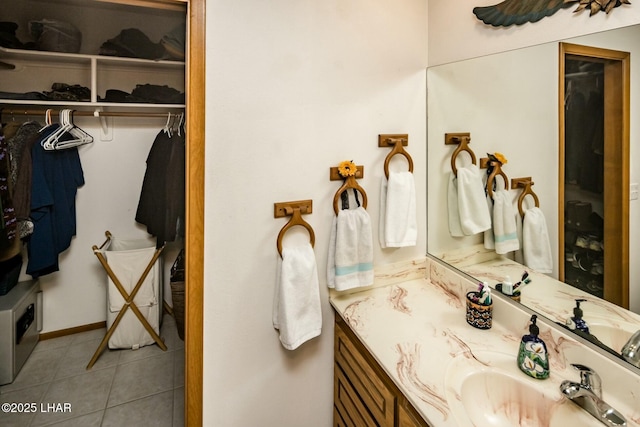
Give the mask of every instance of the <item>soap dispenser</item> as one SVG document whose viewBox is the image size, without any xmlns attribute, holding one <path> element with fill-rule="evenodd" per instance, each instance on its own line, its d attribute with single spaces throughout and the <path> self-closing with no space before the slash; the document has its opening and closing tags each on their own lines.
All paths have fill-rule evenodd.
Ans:
<svg viewBox="0 0 640 427">
<path fill-rule="evenodd" d="M 529 327 L 529 334 L 522 337 L 520 344 L 517 363 L 520 370 L 531 377 L 538 379 L 544 379 L 548 378 L 550 373 L 549 366 L 548 354 L 546 345 L 542 339 L 538 337 L 539 329 L 536 324 L 537 316 L 532 314 Z"/>
<path fill-rule="evenodd" d="M 578 330 L 587 334 L 590 334 L 589 328 L 587 323 L 583 318 L 583 311 L 580 307 L 580 303 L 587 301 L 584 299 L 575 299 L 576 306 L 573 310 L 573 316 L 566 320 L 566 326 L 572 330 Z"/>
</svg>

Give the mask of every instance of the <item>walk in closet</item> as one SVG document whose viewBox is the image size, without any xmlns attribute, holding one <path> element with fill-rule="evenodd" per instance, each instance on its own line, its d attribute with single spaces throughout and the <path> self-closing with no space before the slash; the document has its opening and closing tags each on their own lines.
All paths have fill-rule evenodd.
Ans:
<svg viewBox="0 0 640 427">
<path fill-rule="evenodd" d="M 104 322 L 106 317 L 107 279 L 91 248 L 103 239 L 106 230 L 122 237 L 138 238 L 150 236 L 146 224 L 138 222 L 136 217 L 150 152 L 158 135 L 163 132 L 180 133 L 184 144 L 188 120 L 186 116 L 187 2 L 175 0 L 22 0 L 4 8 L 0 13 L 0 122 L 18 128 L 23 122 L 46 126 L 48 109 L 53 122 L 59 121 L 63 110 L 71 110 L 72 123 L 92 137 L 92 141 L 77 146 L 84 182 L 77 189 L 74 206 L 76 217 L 75 234 L 66 250 L 59 252 L 57 270 L 38 276 L 43 293 L 43 335 L 86 327 L 91 328 Z M 164 254 L 165 274 L 164 299 L 171 308 L 170 267 L 185 244 L 185 214 L 174 224 L 178 234 L 168 242 Z M 32 279 L 26 272 L 28 264 L 27 246 L 22 246 L 23 264 L 20 280 Z M 184 168 L 181 177 L 171 177 L 184 184 Z"/>
<path fill-rule="evenodd" d="M 629 301 L 628 265 L 629 261 L 629 142 L 629 54 L 625 52 L 561 43 L 561 66 L 562 90 L 560 95 L 561 115 L 561 166 L 560 193 L 561 247 L 560 279 L 577 288 L 624 307 L 628 307 Z"/>
</svg>

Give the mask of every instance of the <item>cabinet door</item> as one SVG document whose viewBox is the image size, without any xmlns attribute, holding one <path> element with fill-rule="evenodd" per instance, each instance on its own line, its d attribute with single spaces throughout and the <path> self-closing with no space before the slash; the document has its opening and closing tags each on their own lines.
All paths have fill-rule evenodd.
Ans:
<svg viewBox="0 0 640 427">
<path fill-rule="evenodd" d="M 429 427 L 429 425 L 418 415 L 413 407 L 404 399 L 398 406 L 397 413 L 398 411 L 398 427 Z"/>
<path fill-rule="evenodd" d="M 335 330 L 335 353 L 336 367 L 334 375 L 337 375 L 337 388 L 341 381 L 348 382 L 351 388 L 356 394 L 363 407 L 367 408 L 376 423 L 372 425 L 394 426 L 395 408 L 396 395 L 367 360 L 354 341 L 346 333 L 338 322 Z M 336 388 L 336 402 L 344 395 L 344 391 Z M 345 386 L 344 390 L 349 391 Z"/>
</svg>

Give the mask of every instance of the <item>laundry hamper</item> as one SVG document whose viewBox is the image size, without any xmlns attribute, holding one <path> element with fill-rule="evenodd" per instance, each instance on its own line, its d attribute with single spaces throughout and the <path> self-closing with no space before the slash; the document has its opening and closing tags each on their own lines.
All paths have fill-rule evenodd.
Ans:
<svg viewBox="0 0 640 427">
<path fill-rule="evenodd" d="M 108 239 L 99 247 L 93 245 L 93 250 L 106 272 L 108 277 L 107 304 L 107 332 L 88 367 L 93 365 L 107 344 L 110 349 L 137 348 L 156 343 L 165 351 L 166 347 L 159 335 L 162 312 L 163 272 L 161 254 L 165 246 L 156 249 L 155 242 L 149 239 L 117 239 L 108 231 L 104 233 Z"/>
</svg>

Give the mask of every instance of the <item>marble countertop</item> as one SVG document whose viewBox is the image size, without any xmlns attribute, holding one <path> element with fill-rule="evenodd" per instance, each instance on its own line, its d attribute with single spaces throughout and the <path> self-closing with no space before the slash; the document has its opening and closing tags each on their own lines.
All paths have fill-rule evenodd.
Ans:
<svg viewBox="0 0 640 427">
<path fill-rule="evenodd" d="M 470 426 L 475 424 L 461 409 L 461 398 L 451 384 L 453 362 L 467 366 L 479 363 L 479 367 L 491 365 L 493 359 L 508 360 L 509 375 L 543 389 L 561 404 L 566 405 L 586 424 L 602 425 L 594 419 L 583 420 L 584 411 L 561 396 L 559 386 L 564 379 L 579 381 L 578 373 L 568 366 L 567 362 L 588 364 L 578 356 L 585 353 L 584 347 L 570 337 L 542 325 L 540 336 L 546 341 L 550 352 L 551 376 L 545 380 L 534 380 L 517 370 L 516 359 L 521 336 L 527 332 L 529 314 L 523 311 L 514 315 L 515 306 L 496 299 L 494 303 L 494 321 L 491 330 L 479 330 L 466 323 L 464 294 L 474 286 L 459 280 L 443 277 L 432 271 L 428 278 L 411 278 L 349 294 L 331 293 L 331 303 L 336 311 L 347 323 L 403 393 L 431 426 Z M 629 426 L 638 426 L 640 422 L 640 378 L 634 378 L 618 390 L 621 396 L 609 394 L 606 387 L 610 382 L 608 378 L 602 380 L 605 401 L 626 415 Z M 596 360 L 587 360 L 598 373 L 609 363 L 596 354 Z M 610 377 L 614 381 L 626 374 L 614 366 Z M 513 399 L 522 399 L 522 392 Z M 496 407 L 496 411 L 509 410 Z M 625 408 L 635 408 L 630 412 Z"/>
<path fill-rule="evenodd" d="M 496 255 L 495 252 L 485 253 L 483 247 L 465 251 L 451 252 L 443 258 L 446 262 L 480 281 L 485 281 L 492 287 L 502 282 L 508 274 L 513 282 L 519 281 L 524 271 L 527 271 L 533 281 L 521 290 L 521 300 L 522 304 L 554 321 L 562 323 L 572 316 L 575 305 L 575 300 L 579 298 L 586 301 L 581 305 L 584 320 L 603 335 L 594 334 L 613 349 L 619 351 L 634 332 L 640 329 L 640 315 L 630 311 L 576 288 L 559 281 L 545 274 L 538 273 L 510 259 Z M 603 328 L 607 328 L 606 334 Z"/>
</svg>

